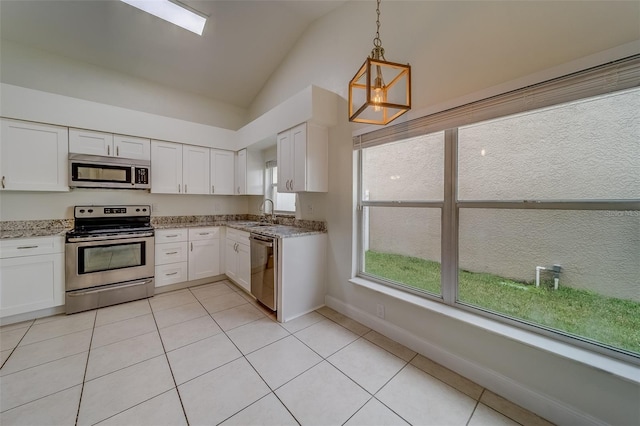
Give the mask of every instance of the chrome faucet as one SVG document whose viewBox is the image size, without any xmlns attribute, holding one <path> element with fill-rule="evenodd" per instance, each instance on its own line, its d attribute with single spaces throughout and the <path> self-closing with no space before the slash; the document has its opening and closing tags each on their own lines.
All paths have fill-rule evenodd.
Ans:
<svg viewBox="0 0 640 426">
<path fill-rule="evenodd" d="M 260 209 L 263 213 L 263 217 L 265 221 L 267 220 L 266 203 L 267 201 L 271 203 L 271 210 L 269 222 L 272 223 L 274 222 L 274 204 L 272 200 L 267 198 L 265 198 L 265 199 L 262 204 L 261 203 Z"/>
</svg>

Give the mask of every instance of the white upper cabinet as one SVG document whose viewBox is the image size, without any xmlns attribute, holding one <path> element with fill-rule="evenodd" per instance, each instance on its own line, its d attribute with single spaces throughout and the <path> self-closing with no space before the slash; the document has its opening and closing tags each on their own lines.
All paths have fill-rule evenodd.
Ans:
<svg viewBox="0 0 640 426">
<path fill-rule="evenodd" d="M 265 166 L 261 152 L 244 149 L 236 153 L 235 170 L 235 195 L 264 195 L 264 174 Z"/>
<path fill-rule="evenodd" d="M 189 194 L 210 194 L 210 149 L 202 147 L 187 145 L 183 145 L 182 149 L 183 165 L 183 181 L 184 193 Z"/>
<path fill-rule="evenodd" d="M 135 159 L 150 160 L 150 140 L 146 139 L 100 132 L 76 129 L 69 129 L 69 152 L 74 153 L 117 157 Z"/>
<path fill-rule="evenodd" d="M 150 141 L 149 139 L 120 135 L 113 135 L 113 145 L 115 153 L 115 156 L 125 158 L 133 159 L 150 160 Z"/>
<path fill-rule="evenodd" d="M 1 119 L 0 162 L 1 190 L 36 191 L 68 191 L 68 129 L 64 127 L 46 125 L 7 119 Z"/>
<path fill-rule="evenodd" d="M 235 156 L 234 152 L 225 150 L 211 149 L 210 154 L 210 176 L 211 194 L 220 195 L 234 195 Z"/>
<path fill-rule="evenodd" d="M 86 154 L 105 156 L 111 156 L 113 147 L 113 135 L 109 133 L 97 132 L 70 128 L 69 131 L 69 152 L 73 153 Z"/>
<path fill-rule="evenodd" d="M 164 142 L 158 141 L 152 141 L 151 146 L 151 193 L 182 193 L 182 178 L 183 170 L 182 145 L 177 143 Z"/>
<path fill-rule="evenodd" d="M 293 192 L 290 186 L 293 179 L 293 157 L 292 159 L 293 149 L 291 131 L 285 131 L 277 135 L 277 188 L 279 193 Z"/>
<path fill-rule="evenodd" d="M 210 194 L 210 149 L 208 148 L 161 141 L 152 141 L 151 146 L 151 193 L 193 194 Z"/>
<path fill-rule="evenodd" d="M 310 123 L 303 123 L 295 127 L 279 134 L 277 140 L 278 186 L 278 192 L 328 192 L 328 131 L 326 127 Z"/>
</svg>

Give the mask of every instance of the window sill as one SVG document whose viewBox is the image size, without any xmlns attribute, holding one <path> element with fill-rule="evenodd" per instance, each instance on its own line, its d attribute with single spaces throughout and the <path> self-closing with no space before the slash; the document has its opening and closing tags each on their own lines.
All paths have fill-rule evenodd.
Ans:
<svg viewBox="0 0 640 426">
<path fill-rule="evenodd" d="M 561 357 L 587 365 L 595 369 L 603 371 L 633 383 L 640 384 L 640 367 L 624 361 L 616 359 L 538 334 L 447 305 L 427 299 L 359 277 L 353 277 L 349 282 L 369 289 L 454 319 L 484 330 Z"/>
</svg>

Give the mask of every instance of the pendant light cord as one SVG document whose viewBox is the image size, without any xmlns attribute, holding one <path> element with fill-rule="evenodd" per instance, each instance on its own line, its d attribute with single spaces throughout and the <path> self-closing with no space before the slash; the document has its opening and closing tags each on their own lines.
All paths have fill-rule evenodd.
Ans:
<svg viewBox="0 0 640 426">
<path fill-rule="evenodd" d="M 377 0 L 377 6 L 376 10 L 377 16 L 376 24 L 377 26 L 376 35 L 374 39 L 373 38 L 374 49 L 372 49 L 371 57 L 374 59 L 379 59 L 381 58 L 386 61 L 384 54 L 384 48 L 382 48 L 382 44 L 379 33 L 380 27 L 380 0 Z"/>
</svg>

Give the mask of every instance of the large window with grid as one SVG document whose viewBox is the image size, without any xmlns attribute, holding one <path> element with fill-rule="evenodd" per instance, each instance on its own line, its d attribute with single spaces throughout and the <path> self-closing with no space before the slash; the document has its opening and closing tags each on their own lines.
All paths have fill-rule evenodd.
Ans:
<svg viewBox="0 0 640 426">
<path fill-rule="evenodd" d="M 354 138 L 354 147 L 358 162 L 358 276 L 625 359 L 640 362 L 640 87 L 640 58 L 638 56 L 441 113 L 393 126 Z"/>
</svg>

